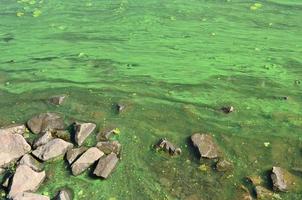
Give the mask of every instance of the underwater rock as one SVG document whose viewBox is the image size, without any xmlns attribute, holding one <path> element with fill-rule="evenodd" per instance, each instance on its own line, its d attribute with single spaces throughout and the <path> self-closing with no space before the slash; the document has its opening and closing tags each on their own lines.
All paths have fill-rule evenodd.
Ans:
<svg viewBox="0 0 302 200">
<path fill-rule="evenodd" d="M 239 186 L 241 187 L 238 187 L 236 192 L 236 196 L 235 200 L 253 200 L 253 199 L 249 191 L 245 186 L 241 185 Z"/>
<path fill-rule="evenodd" d="M 50 200 L 50 198 L 46 196 L 38 194 L 26 192 L 23 192 L 25 193 L 20 194 L 13 198 L 13 200 Z"/>
<path fill-rule="evenodd" d="M 54 200 L 72 200 L 73 198 L 72 192 L 71 191 L 66 189 L 61 189 L 63 190 L 60 190 L 58 194 Z"/>
<path fill-rule="evenodd" d="M 216 163 L 216 170 L 220 172 L 224 172 L 229 171 L 233 169 L 233 167 L 232 163 L 224 159 L 220 160 Z"/>
<path fill-rule="evenodd" d="M 215 142 L 212 136 L 208 134 L 202 134 L 196 133 L 191 136 L 191 140 L 192 140 L 194 146 L 197 147 L 201 156 L 201 157 L 206 158 L 212 159 L 220 157 L 219 156 L 220 152 L 219 148 Z"/>
<path fill-rule="evenodd" d="M 97 143 L 96 147 L 107 155 L 113 152 L 114 153 L 118 155 L 120 154 L 121 146 L 121 144 L 117 141 L 102 141 Z"/>
<path fill-rule="evenodd" d="M 66 141 L 70 141 L 71 139 L 69 131 L 65 130 L 58 130 L 52 134 L 54 135 L 54 136 L 58 138 L 62 139 Z"/>
<path fill-rule="evenodd" d="M 96 127 L 96 124 L 90 123 L 80 123 L 76 122 L 74 125 L 75 135 L 75 141 L 80 147 L 82 144 L 89 135 L 93 132 Z"/>
<path fill-rule="evenodd" d="M 69 149 L 66 154 L 66 158 L 68 162 L 70 165 L 81 155 L 89 148 L 86 147 L 81 147 L 77 148 Z"/>
<path fill-rule="evenodd" d="M 160 139 L 158 143 L 154 145 L 154 148 L 157 150 L 163 150 L 167 152 L 171 155 L 179 155 L 181 154 L 181 150 L 182 149 L 175 147 L 175 145 L 170 142 L 165 138 L 161 139 Z"/>
<path fill-rule="evenodd" d="M 44 132 L 48 130 L 52 132 L 58 130 L 63 130 L 65 127 L 64 121 L 62 117 L 55 113 L 44 113 L 40 114 L 31 118 L 27 123 L 28 128 L 34 133 L 37 134 Z"/>
<path fill-rule="evenodd" d="M 4 133 L 17 134 L 23 135 L 25 133 L 26 129 L 25 125 L 21 124 L 15 124 L 11 125 L 8 125 L 10 126 L 0 128 L 0 134 Z"/>
<path fill-rule="evenodd" d="M 248 181 L 252 183 L 253 185 L 254 186 L 261 185 L 263 181 L 261 177 L 260 176 L 252 175 L 254 176 L 250 176 L 246 177 Z"/>
<path fill-rule="evenodd" d="M 19 165 L 26 165 L 33 169 L 35 171 L 41 171 L 42 169 L 41 163 L 32 156 L 29 154 L 25 154 L 21 159 L 19 162 Z"/>
<path fill-rule="evenodd" d="M 36 140 L 33 145 L 34 148 L 36 148 L 47 143 L 51 140 L 53 139 L 52 134 L 50 131 L 46 131 L 45 133 L 38 138 Z"/>
<path fill-rule="evenodd" d="M 15 173 L 12 179 L 12 181 L 10 189 L 8 196 L 9 198 L 13 198 L 20 194 L 24 192 L 34 192 L 37 190 L 44 180 L 46 176 L 45 171 L 41 172 L 37 172 L 31 169 L 29 166 L 25 165 L 19 165 L 17 168 Z"/>
<path fill-rule="evenodd" d="M 272 169 L 271 177 L 273 184 L 273 188 L 275 191 L 279 191 L 284 192 L 288 191 L 295 183 L 293 175 L 291 174 L 286 170 L 279 167 L 275 167 L 275 165 Z"/>
<path fill-rule="evenodd" d="M 222 107 L 221 109 L 224 113 L 228 114 L 229 113 L 234 112 L 234 107 L 232 106 L 224 106 L 226 107 Z"/>
<path fill-rule="evenodd" d="M 45 161 L 52 159 L 65 154 L 67 151 L 73 147 L 73 144 L 65 141 L 61 139 L 57 138 L 56 138 L 43 145 L 38 147 L 37 149 L 32 152 L 33 155 L 42 160 Z"/>
<path fill-rule="evenodd" d="M 97 176 L 100 177 L 107 179 L 108 177 L 114 170 L 115 169 L 119 159 L 115 153 L 110 153 L 110 154 L 104 157 L 100 158 L 100 159 L 93 173 Z"/>
<path fill-rule="evenodd" d="M 98 133 L 97 137 L 97 141 L 105 141 L 109 140 L 112 134 L 117 134 L 117 128 L 113 128 L 115 129 L 107 129 Z"/>
<path fill-rule="evenodd" d="M 85 152 L 72 164 L 71 168 L 73 175 L 77 176 L 78 175 L 85 171 L 88 168 L 100 158 L 105 154 L 97 148 L 95 147 L 91 147 Z"/>
<path fill-rule="evenodd" d="M 31 147 L 26 141 L 22 135 L 18 134 L 13 134 L 4 132 L 0 134 L 0 167 L 5 167 L 12 162 L 16 161 L 17 160 L 24 155 L 30 151 L 31 151 Z"/>
<path fill-rule="evenodd" d="M 57 105 L 62 105 L 64 102 L 66 98 L 66 95 L 56 95 L 58 96 L 53 96 L 49 98 L 49 102 L 52 104 Z"/>
<path fill-rule="evenodd" d="M 120 113 L 124 111 L 126 107 L 126 105 L 120 103 L 119 102 L 116 106 L 118 113 Z"/>
<path fill-rule="evenodd" d="M 261 186 L 256 186 L 255 189 L 256 195 L 258 200 L 268 200 L 273 199 L 274 195 L 274 193 L 267 189 Z"/>
</svg>

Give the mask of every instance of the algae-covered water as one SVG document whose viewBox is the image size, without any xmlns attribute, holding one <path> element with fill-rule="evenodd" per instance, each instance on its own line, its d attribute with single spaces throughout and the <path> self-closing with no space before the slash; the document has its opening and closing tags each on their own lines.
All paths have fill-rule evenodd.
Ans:
<svg viewBox="0 0 302 200">
<path fill-rule="evenodd" d="M 236 191 L 240 185 L 248 186 L 244 177 L 258 174 L 263 178 L 265 187 L 270 188 L 268 173 L 272 166 L 280 166 L 295 174 L 301 181 L 302 154 L 302 0 L 265 0 L 261 1 L 243 0 L 53 0 L 0 0 L 0 127 L 16 122 L 23 123 L 35 114 L 48 111 L 57 112 L 65 116 L 67 124 L 76 120 L 96 122 L 100 130 L 110 127 L 118 127 L 122 132 L 117 138 L 123 146 L 122 158 L 116 170 L 107 181 L 91 178 L 88 172 L 80 176 L 72 176 L 65 162 L 59 160 L 46 164 L 47 179 L 38 192 L 53 197 L 61 187 L 72 188 L 75 199 L 84 200 L 214 200 L 240 200 Z M 213 134 L 225 157 L 233 163 L 233 171 L 225 173 L 215 171 L 207 160 L 201 160 L 189 141 L 189 137 L 196 132 Z M 151 146 L 164 136 L 182 148 L 182 155 L 173 157 L 153 150 Z M 302 200 L 302 185 L 298 185 L 297 190 L 286 193 L 277 193 L 276 197 L 286 200 Z M 67 94 L 68 98 L 62 106 L 49 105 L 46 101 L 51 95 Z M 233 105 L 236 111 L 227 115 L 219 109 L 227 105 Z M 126 110 L 119 114 L 115 110 L 116 102 L 126 105 Z M 96 143 L 95 134 L 89 137 L 86 145 L 91 146 Z"/>
</svg>

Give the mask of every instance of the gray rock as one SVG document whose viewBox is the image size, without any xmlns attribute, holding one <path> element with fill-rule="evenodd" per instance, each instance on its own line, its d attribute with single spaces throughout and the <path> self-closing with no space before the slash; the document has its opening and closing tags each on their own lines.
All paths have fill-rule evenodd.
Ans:
<svg viewBox="0 0 302 200">
<path fill-rule="evenodd" d="M 181 149 L 177 147 L 165 138 L 161 139 L 160 140 L 155 146 L 155 149 L 158 150 L 163 150 L 167 152 L 171 155 L 180 155 L 181 153 Z"/>
<path fill-rule="evenodd" d="M 126 105 L 121 103 L 118 103 L 116 106 L 118 113 L 120 113 L 124 111 L 126 107 Z"/>
<path fill-rule="evenodd" d="M 33 145 L 34 148 L 36 148 L 43 145 L 47 143 L 51 140 L 53 139 L 52 133 L 49 131 L 47 131 L 38 138 L 36 140 Z"/>
<path fill-rule="evenodd" d="M 50 200 L 50 198 L 46 196 L 38 194 L 26 192 L 23 193 L 18 195 L 14 198 L 12 199 L 15 200 Z"/>
<path fill-rule="evenodd" d="M 194 145 L 195 146 L 197 147 L 201 156 L 201 157 L 206 158 L 212 159 L 217 158 L 219 157 L 220 153 L 219 147 L 217 145 L 214 141 L 213 137 L 211 135 L 207 134 L 201 134 L 197 133 L 193 135 L 192 134 L 191 139 Z"/>
<path fill-rule="evenodd" d="M 54 136 L 58 138 L 62 139 L 66 141 L 71 141 L 71 139 L 69 131 L 65 130 L 58 130 L 52 134 L 54 135 Z"/>
<path fill-rule="evenodd" d="M 0 134 L 5 133 L 18 134 L 23 135 L 25 133 L 26 129 L 25 125 L 21 124 L 14 124 L 6 127 L 2 127 L 0 130 Z"/>
<path fill-rule="evenodd" d="M 96 146 L 99 149 L 107 155 L 113 152 L 114 153 L 118 155 L 120 154 L 121 148 L 121 144 L 117 141 L 100 141 L 102 142 L 98 142 Z"/>
<path fill-rule="evenodd" d="M 66 158 L 69 164 L 71 164 L 81 155 L 89 148 L 86 147 L 81 147 L 77 148 L 69 149 L 66 154 Z"/>
<path fill-rule="evenodd" d="M 60 191 L 56 197 L 55 200 L 72 200 L 73 198 L 72 192 L 70 190 L 64 189 L 62 190 L 60 190 Z"/>
<path fill-rule="evenodd" d="M 9 165 L 10 163 L 15 161 L 30 151 L 31 151 L 31 147 L 30 146 L 23 137 L 22 135 L 17 134 L 5 133 L 1 133 L 0 136 L 0 167 L 5 167 Z"/>
<path fill-rule="evenodd" d="M 65 127 L 64 121 L 62 117 L 56 113 L 42 113 L 30 119 L 27 123 L 28 128 L 34 133 L 37 134 L 44 132 L 48 130 L 52 132 L 58 130 L 63 130 Z"/>
<path fill-rule="evenodd" d="M 58 96 L 53 96 L 49 98 L 49 102 L 52 104 L 57 105 L 62 105 L 64 102 L 66 98 L 66 95 L 56 95 Z"/>
<path fill-rule="evenodd" d="M 26 165 L 33 169 L 35 171 L 40 171 L 42 170 L 42 166 L 41 163 L 34 158 L 29 154 L 25 154 L 21 159 L 19 162 L 19 165 Z"/>
<path fill-rule="evenodd" d="M 80 146 L 81 146 L 87 137 L 93 132 L 96 127 L 96 124 L 90 123 L 75 123 L 74 127 L 75 131 L 75 142 Z"/>
<path fill-rule="evenodd" d="M 96 168 L 93 173 L 97 176 L 100 177 L 104 178 L 106 179 L 114 170 L 115 169 L 119 159 L 115 153 L 110 153 L 110 154 L 104 157 L 100 158 L 99 162 L 98 163 Z"/>
<path fill-rule="evenodd" d="M 24 192 L 33 192 L 37 191 L 37 190 L 44 180 L 46 176 L 45 171 L 41 172 L 36 172 L 26 165 L 19 165 L 17 168 L 15 173 L 12 179 L 12 181 L 10 189 L 8 196 L 10 198 L 14 198 L 23 193 Z"/>
<path fill-rule="evenodd" d="M 82 173 L 94 163 L 105 154 L 97 148 L 95 147 L 91 147 L 84 153 L 72 164 L 71 168 L 73 175 L 77 176 L 78 175 Z"/>
<path fill-rule="evenodd" d="M 73 144 L 70 143 L 58 138 L 55 138 L 46 144 L 38 147 L 37 149 L 32 152 L 33 155 L 38 158 L 44 161 L 50 160 L 60 156 L 65 155 L 66 152 L 73 147 Z"/>
<path fill-rule="evenodd" d="M 103 131 L 98 133 L 97 136 L 97 141 L 108 141 L 110 139 L 111 135 L 116 134 L 117 134 L 116 132 L 116 128 L 112 129 L 107 129 Z"/>
<path fill-rule="evenodd" d="M 293 175 L 291 174 L 286 170 L 282 168 L 274 166 L 272 170 L 271 177 L 273 184 L 273 189 L 276 191 L 286 192 L 287 191 L 295 184 L 295 181 Z"/>
</svg>

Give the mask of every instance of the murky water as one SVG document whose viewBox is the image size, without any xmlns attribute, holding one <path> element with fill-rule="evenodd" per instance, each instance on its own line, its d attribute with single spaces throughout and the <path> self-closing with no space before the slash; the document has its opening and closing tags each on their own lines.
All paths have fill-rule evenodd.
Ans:
<svg viewBox="0 0 302 200">
<path fill-rule="evenodd" d="M 77 177 L 72 176 L 66 164 L 60 160 L 45 165 L 49 177 L 38 192 L 52 196 L 62 187 L 73 188 L 75 199 L 104 200 L 150 199 L 155 200 L 173 199 L 196 200 L 239 200 L 236 192 L 240 184 L 246 185 L 245 177 L 251 175 L 261 175 L 269 189 L 268 172 L 274 165 L 283 167 L 294 173 L 301 181 L 301 175 L 292 168 L 302 168 L 302 105 L 302 22 L 302 2 L 298 0 L 278 0 L 256 1 L 228 0 L 76 0 L 70 1 L 0 0 L 0 126 L 6 125 L 14 121 L 23 123 L 33 115 L 41 112 L 50 111 L 62 113 L 66 118 L 66 124 L 76 120 L 96 122 L 99 129 L 117 127 L 122 131 L 118 139 L 123 145 L 122 159 L 117 169 L 108 180 L 91 179 L 89 172 Z M 226 173 L 216 172 L 208 161 L 200 160 L 189 142 L 189 137 L 196 132 L 213 134 L 225 156 L 234 166 L 233 171 Z M 182 148 L 184 154 L 172 158 L 165 154 L 153 151 L 152 146 L 160 137 L 166 137 Z M 45 101 L 54 94 L 69 94 L 66 103 L 59 107 L 50 105 Z M 298 190 L 279 194 L 283 200 L 302 200 L 302 185 L 298 185 Z M 220 107 L 233 104 L 236 112 L 229 114 L 221 113 Z M 126 105 L 126 111 L 117 115 L 114 105 L 120 102 Z M 88 137 L 87 146 L 96 144 L 95 134 Z M 200 170 L 204 163 L 208 170 Z"/>
</svg>

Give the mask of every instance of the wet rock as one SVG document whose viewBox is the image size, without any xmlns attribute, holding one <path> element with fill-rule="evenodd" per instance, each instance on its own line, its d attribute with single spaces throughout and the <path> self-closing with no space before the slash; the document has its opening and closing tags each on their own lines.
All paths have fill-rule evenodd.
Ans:
<svg viewBox="0 0 302 200">
<path fill-rule="evenodd" d="M 273 184 L 273 189 L 276 191 L 286 192 L 287 191 L 294 186 L 295 182 L 292 174 L 291 174 L 286 170 L 279 167 L 275 167 L 275 165 L 272 170 L 271 177 Z"/>
<path fill-rule="evenodd" d="M 82 173 L 94 163 L 105 154 L 97 148 L 95 147 L 91 147 L 84 153 L 72 164 L 71 168 L 73 175 L 77 176 L 78 175 Z"/>
<path fill-rule="evenodd" d="M 40 171 L 42 170 L 42 166 L 41 163 L 34 158 L 29 154 L 25 154 L 21 159 L 19 162 L 19 165 L 26 165 L 28 166 L 35 171 Z"/>
<path fill-rule="evenodd" d="M 110 153 L 110 154 L 104 157 L 100 158 L 99 162 L 98 163 L 96 168 L 93 173 L 97 176 L 100 177 L 104 178 L 106 179 L 114 170 L 115 169 L 119 159 L 115 153 Z"/>
<path fill-rule="evenodd" d="M 72 192 L 71 191 L 67 189 L 62 189 L 64 190 L 60 190 L 58 194 L 54 200 L 72 200 L 73 198 Z"/>
<path fill-rule="evenodd" d="M 270 200 L 274 198 L 274 193 L 267 189 L 261 186 L 256 186 L 255 189 L 256 195 L 258 200 Z"/>
<path fill-rule="evenodd" d="M 18 195 L 14 198 L 12 199 L 15 200 L 50 200 L 50 198 L 46 196 L 38 194 L 26 192 L 23 193 Z"/>
<path fill-rule="evenodd" d="M 167 152 L 171 155 L 180 155 L 181 153 L 181 149 L 174 146 L 176 145 L 173 144 L 165 138 L 161 139 L 160 139 L 158 143 L 154 146 L 156 150 L 163 150 Z"/>
<path fill-rule="evenodd" d="M 30 146 L 23 137 L 22 135 L 16 134 L 5 133 L 7 132 L 0 134 L 0 167 L 5 167 L 12 162 L 14 162 L 27 153 L 31 150 Z"/>
<path fill-rule="evenodd" d="M 34 133 L 37 134 L 44 132 L 45 132 L 48 130 L 52 132 L 56 131 L 57 130 L 63 130 L 65 127 L 64 121 L 62 117 L 59 115 L 55 113 L 42 113 L 30 119 L 27 123 L 28 128 Z"/>
<path fill-rule="evenodd" d="M 74 124 L 75 134 L 75 141 L 80 147 L 82 144 L 89 135 L 93 132 L 96 127 L 96 124 L 90 123 L 76 123 Z"/>
<path fill-rule="evenodd" d="M 220 172 L 224 172 L 229 171 L 233 169 L 233 167 L 232 163 L 224 159 L 223 160 L 219 160 L 216 164 L 216 170 Z"/>
<path fill-rule="evenodd" d="M 26 129 L 25 125 L 15 124 L 5 127 L 2 127 L 0 130 L 0 134 L 4 133 L 17 134 L 23 135 L 25 133 Z"/>
<path fill-rule="evenodd" d="M 77 148 L 69 149 L 66 154 L 66 158 L 69 164 L 71 164 L 81 155 L 89 148 L 86 147 L 81 147 Z"/>
<path fill-rule="evenodd" d="M 221 109 L 224 113 L 228 114 L 229 113 L 234 112 L 234 107 L 232 106 L 224 106 L 226 107 L 222 107 Z"/>
<path fill-rule="evenodd" d="M 102 141 L 97 143 L 96 147 L 107 155 L 113 152 L 114 153 L 118 155 L 120 154 L 121 146 L 121 144 L 117 141 Z"/>
<path fill-rule="evenodd" d="M 219 157 L 220 151 L 218 146 L 215 142 L 212 136 L 208 134 L 201 134 L 197 133 L 193 135 L 192 134 L 191 138 L 193 145 L 197 147 L 201 156 L 201 157 L 206 158 L 212 159 L 217 158 Z"/>
<path fill-rule="evenodd" d="M 34 156 L 44 161 L 50 160 L 63 155 L 70 149 L 74 146 L 70 143 L 58 138 L 56 138 L 45 144 L 41 146 L 40 146 L 35 150 L 32 153 Z"/>
<path fill-rule="evenodd" d="M 66 95 L 56 95 L 58 96 L 53 96 L 49 98 L 49 102 L 52 104 L 57 105 L 62 105 L 64 102 L 66 98 Z"/>
<path fill-rule="evenodd" d="M 34 148 L 36 148 L 43 145 L 47 143 L 51 140 L 53 139 L 52 133 L 50 131 L 46 131 L 45 133 L 38 138 L 36 140 L 33 145 Z"/>
<path fill-rule="evenodd" d="M 113 128 L 115 129 L 107 129 L 103 131 L 98 133 L 97 137 L 97 141 L 108 141 L 110 139 L 111 135 L 115 134 L 119 134 L 116 132 L 117 128 Z"/>
<path fill-rule="evenodd" d="M 15 173 L 12 179 L 12 181 L 10 189 L 8 196 L 9 198 L 13 198 L 16 197 L 24 192 L 34 192 L 37 190 L 44 180 L 46 176 L 45 171 L 41 172 L 36 172 L 26 165 L 19 165 L 17 168 Z"/>
</svg>

